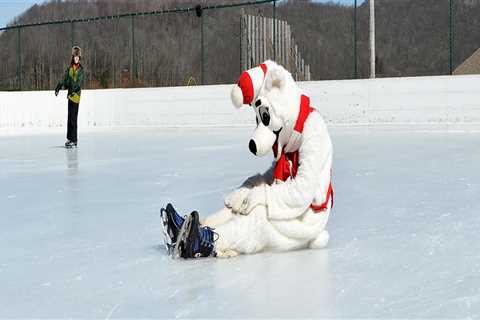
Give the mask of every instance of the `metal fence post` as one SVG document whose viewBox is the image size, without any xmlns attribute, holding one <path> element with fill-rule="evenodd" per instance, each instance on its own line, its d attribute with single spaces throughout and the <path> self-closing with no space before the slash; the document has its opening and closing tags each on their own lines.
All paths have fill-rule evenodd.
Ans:
<svg viewBox="0 0 480 320">
<path fill-rule="evenodd" d="M 375 70 L 376 68 L 376 61 L 375 44 L 376 46 L 375 39 L 375 5 L 374 0 L 370 0 L 369 2 L 370 12 L 370 78 L 375 78 L 376 76 Z"/>
<path fill-rule="evenodd" d="M 203 13 L 203 9 L 201 5 L 197 5 L 196 7 L 195 5 L 195 13 L 198 18 L 200 18 L 200 33 L 201 51 L 201 55 L 200 59 L 201 59 L 200 63 L 201 67 L 201 73 L 200 77 L 201 81 L 201 85 L 204 85 L 204 28 Z"/>
<path fill-rule="evenodd" d="M 449 74 L 452 75 L 454 70 L 453 71 L 454 55 L 454 15 L 453 0 L 449 0 Z"/>
<path fill-rule="evenodd" d="M 242 45 L 243 35 L 243 28 L 242 30 L 243 24 L 242 26 L 243 20 L 243 15 L 241 15 L 240 18 L 240 37 L 239 35 L 240 41 L 240 65 L 239 74 L 243 73 L 242 72 L 243 60 L 243 49 Z"/>
<path fill-rule="evenodd" d="M 357 0 L 354 0 L 354 25 L 353 29 L 354 43 L 354 48 L 353 46 L 354 54 L 354 78 L 357 79 L 358 77 L 358 68 L 357 49 Z"/>
<path fill-rule="evenodd" d="M 276 42 L 277 38 L 276 31 L 276 0 L 273 0 L 273 60 L 276 61 Z"/>
<path fill-rule="evenodd" d="M 201 83 L 202 85 L 206 84 L 204 82 L 204 22 L 203 13 L 200 17 L 201 21 Z"/>
<path fill-rule="evenodd" d="M 21 68 L 22 70 L 21 57 L 21 28 L 17 28 L 17 76 L 18 86 L 18 90 L 22 91 L 22 75 Z"/>
<path fill-rule="evenodd" d="M 134 26 L 134 17 L 132 14 L 131 19 L 131 62 L 130 79 L 132 80 L 134 79 L 135 67 L 135 45 Z"/>
<path fill-rule="evenodd" d="M 71 47 L 75 46 L 74 45 L 74 23 L 72 20 L 70 23 L 70 33 Z"/>
</svg>

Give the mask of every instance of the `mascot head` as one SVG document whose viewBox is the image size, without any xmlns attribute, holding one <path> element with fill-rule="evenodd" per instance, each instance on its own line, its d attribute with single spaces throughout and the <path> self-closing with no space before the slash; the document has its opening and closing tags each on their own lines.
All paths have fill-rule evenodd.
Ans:
<svg viewBox="0 0 480 320">
<path fill-rule="evenodd" d="M 280 156 L 281 152 L 285 147 L 287 152 L 297 151 L 298 147 L 293 132 L 299 112 L 302 92 L 293 79 L 292 75 L 281 66 L 278 65 L 269 72 L 255 104 L 255 111 L 257 115 L 258 126 L 255 130 L 249 145 L 250 150 L 256 155 L 261 156 L 267 154 L 269 150 L 273 148 L 273 152 L 277 161 Z M 252 150 L 254 144 L 256 150 Z"/>
<path fill-rule="evenodd" d="M 249 105 L 255 113 L 257 125 L 248 145 L 251 152 L 257 156 L 264 156 L 272 149 L 276 160 L 278 160 L 283 149 L 288 152 L 296 151 L 299 146 L 296 135 L 292 135 L 299 113 L 301 97 L 303 93 L 296 84 L 291 74 L 281 66 L 272 61 L 268 60 L 256 67 L 243 72 L 238 82 L 233 88 L 231 94 L 232 103 L 235 107 L 239 108 L 245 105 Z"/>
<path fill-rule="evenodd" d="M 267 155 L 271 149 L 277 161 L 284 147 L 287 152 L 297 151 L 299 146 L 297 136 L 293 134 L 296 122 L 299 114 L 302 92 L 298 87 L 289 72 L 279 65 L 275 64 L 269 68 L 262 85 L 258 91 L 258 96 L 253 95 L 254 99 L 250 104 L 256 115 L 257 126 L 249 143 L 249 149 L 254 155 L 261 156 Z M 235 87 L 232 91 L 232 100 L 235 105 L 234 96 L 238 94 L 238 91 Z M 242 88 L 238 84 L 237 87 Z"/>
</svg>

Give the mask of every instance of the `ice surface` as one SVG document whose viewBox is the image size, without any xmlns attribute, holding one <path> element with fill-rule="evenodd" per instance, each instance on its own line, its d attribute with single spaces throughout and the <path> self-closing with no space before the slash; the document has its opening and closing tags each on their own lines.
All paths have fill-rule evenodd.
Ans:
<svg viewBox="0 0 480 320">
<path fill-rule="evenodd" d="M 0 317 L 86 317 L 90 318 L 201 317 L 205 318 L 256 317 L 306 317 L 451 318 L 480 317 L 480 133 L 335 128 L 331 130 L 335 150 L 334 163 L 335 206 L 328 227 L 332 238 L 327 250 L 307 250 L 281 254 L 267 253 L 224 260 L 172 261 L 164 253 L 158 211 L 169 200 L 185 213 L 195 209 L 205 216 L 222 206 L 224 195 L 249 175 L 266 168 L 272 158 L 258 159 L 249 154 L 247 146 L 251 130 L 247 128 L 232 129 L 139 129 L 81 132 L 78 151 L 60 148 L 64 141 L 63 133 L 0 138 Z"/>
</svg>

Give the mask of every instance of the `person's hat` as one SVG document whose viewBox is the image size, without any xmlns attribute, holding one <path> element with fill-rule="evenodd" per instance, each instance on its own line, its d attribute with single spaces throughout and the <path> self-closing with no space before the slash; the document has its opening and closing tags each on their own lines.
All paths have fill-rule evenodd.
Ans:
<svg viewBox="0 0 480 320">
<path fill-rule="evenodd" d="M 81 48 L 78 46 L 74 46 L 72 49 L 72 56 L 74 57 L 76 56 L 81 57 Z"/>
</svg>

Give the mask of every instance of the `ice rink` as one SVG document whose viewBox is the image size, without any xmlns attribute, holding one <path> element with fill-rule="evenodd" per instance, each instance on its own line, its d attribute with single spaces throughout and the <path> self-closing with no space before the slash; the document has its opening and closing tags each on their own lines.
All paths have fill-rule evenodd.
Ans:
<svg viewBox="0 0 480 320">
<path fill-rule="evenodd" d="M 0 136 L 0 317 L 97 318 L 197 317 L 208 318 L 284 317 L 293 318 L 480 318 L 480 133 L 408 128 L 335 128 L 331 130 L 334 147 L 334 171 L 335 205 L 328 224 L 331 240 L 327 249 L 317 251 L 307 250 L 280 254 L 266 253 L 227 260 L 207 259 L 193 261 L 171 260 L 163 249 L 158 208 L 170 201 L 185 214 L 197 209 L 203 216 L 221 208 L 225 194 L 237 186 L 248 176 L 267 168 L 272 158 L 254 158 L 247 147 L 252 128 L 178 129 L 116 129 L 79 132 L 79 150 L 63 149 L 64 132 L 16 136 Z"/>
</svg>

